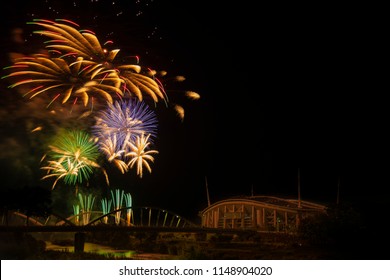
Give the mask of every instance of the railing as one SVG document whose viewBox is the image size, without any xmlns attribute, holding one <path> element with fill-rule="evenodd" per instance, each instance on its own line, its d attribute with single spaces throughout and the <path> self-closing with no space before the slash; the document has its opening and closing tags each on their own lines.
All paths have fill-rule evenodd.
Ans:
<svg viewBox="0 0 390 280">
<path fill-rule="evenodd" d="M 200 226 L 170 211 L 154 207 L 122 207 L 124 208 L 117 209 L 105 214 L 101 211 L 95 211 L 81 212 L 78 214 L 66 218 L 56 214 L 52 214 L 48 217 L 28 217 L 22 213 L 9 211 L 5 217 L 3 214 L 1 225 L 8 225 L 47 226 L 81 226 L 105 224 L 131 227 L 135 226 L 148 227 L 172 227 L 176 228 L 189 227 L 198 227 Z"/>
</svg>

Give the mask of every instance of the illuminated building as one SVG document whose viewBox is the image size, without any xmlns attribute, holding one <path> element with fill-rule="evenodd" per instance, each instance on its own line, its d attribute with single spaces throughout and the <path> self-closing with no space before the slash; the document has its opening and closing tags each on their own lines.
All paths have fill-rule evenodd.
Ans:
<svg viewBox="0 0 390 280">
<path fill-rule="evenodd" d="M 325 212 L 326 207 L 316 203 L 294 199 L 286 199 L 270 196 L 244 196 L 231 198 L 219 201 L 210 205 L 199 213 L 202 219 L 202 227 L 211 228 L 234 229 L 247 229 L 263 231 L 291 231 L 296 229 L 302 219 L 309 216 Z"/>
</svg>

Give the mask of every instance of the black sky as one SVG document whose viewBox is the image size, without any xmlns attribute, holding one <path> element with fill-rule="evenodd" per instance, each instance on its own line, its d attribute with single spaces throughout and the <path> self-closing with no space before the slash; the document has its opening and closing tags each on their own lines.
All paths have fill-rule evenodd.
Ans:
<svg viewBox="0 0 390 280">
<path fill-rule="evenodd" d="M 59 11 L 58 18 L 70 18 L 82 25 L 86 25 L 102 36 L 113 37 L 123 50 L 141 55 L 141 62 L 188 77 L 184 86 L 201 94 L 201 100 L 185 103 L 186 119 L 181 124 L 173 114 L 165 113 L 160 126 L 160 153 L 155 162 L 153 173 L 140 180 L 132 176 L 114 178 L 115 185 L 131 189 L 134 196 L 134 203 L 165 208 L 183 215 L 193 217 L 207 205 L 205 186 L 206 176 L 212 202 L 235 195 L 265 194 L 292 197 L 297 195 L 297 173 L 300 169 L 302 198 L 326 203 L 335 201 L 338 181 L 341 185 L 341 198 L 350 200 L 383 197 L 388 191 L 386 145 L 387 133 L 387 105 L 384 101 L 386 91 L 379 90 L 373 76 L 372 62 L 376 60 L 375 45 L 381 42 L 366 20 L 353 12 L 350 7 L 308 7 L 238 3 L 199 1 L 141 1 L 134 3 L 118 0 L 115 8 L 103 0 L 99 2 L 77 1 L 77 7 L 54 1 L 48 1 Z M 8 47 L 7 32 L 15 26 L 23 26 L 32 17 L 53 18 L 53 13 L 42 0 L 29 4 L 13 1 L 6 3 L 2 15 L 4 30 L 2 45 Z M 115 16 L 119 9 L 124 12 L 122 16 Z M 143 12 L 142 16 L 134 16 L 139 9 Z"/>
</svg>

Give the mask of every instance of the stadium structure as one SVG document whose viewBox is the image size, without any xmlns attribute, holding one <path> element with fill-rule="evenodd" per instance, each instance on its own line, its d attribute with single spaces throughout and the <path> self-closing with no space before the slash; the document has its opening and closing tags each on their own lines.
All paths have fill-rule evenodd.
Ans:
<svg viewBox="0 0 390 280">
<path fill-rule="evenodd" d="M 207 228 L 234 229 L 248 229 L 262 231 L 291 231 L 298 227 L 301 220 L 309 216 L 318 214 L 325 213 L 326 209 L 324 205 L 296 199 L 287 199 L 270 196 L 242 196 L 221 200 L 210 205 L 199 213 L 201 217 L 201 226 Z"/>
</svg>

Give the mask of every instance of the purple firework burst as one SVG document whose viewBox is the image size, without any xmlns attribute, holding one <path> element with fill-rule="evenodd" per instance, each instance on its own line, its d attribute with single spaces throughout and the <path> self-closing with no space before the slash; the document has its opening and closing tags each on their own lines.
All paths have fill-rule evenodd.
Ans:
<svg viewBox="0 0 390 280">
<path fill-rule="evenodd" d="M 134 143 L 137 137 L 141 137 L 142 134 L 146 135 L 150 134 L 150 143 L 157 135 L 157 129 L 158 121 L 155 112 L 149 108 L 147 104 L 137 99 L 127 99 L 129 100 L 116 101 L 112 104 L 108 103 L 107 109 L 101 112 L 96 118 L 96 124 L 92 127 L 92 131 L 95 136 L 98 137 L 100 143 L 107 142 L 107 140 L 113 141 L 114 138 L 116 150 L 127 150 L 127 141 Z"/>
</svg>

